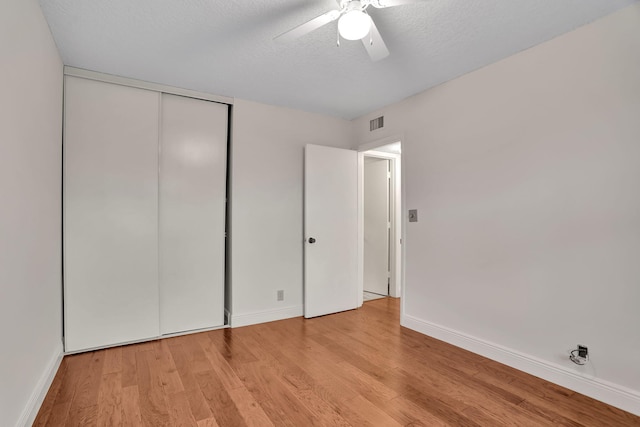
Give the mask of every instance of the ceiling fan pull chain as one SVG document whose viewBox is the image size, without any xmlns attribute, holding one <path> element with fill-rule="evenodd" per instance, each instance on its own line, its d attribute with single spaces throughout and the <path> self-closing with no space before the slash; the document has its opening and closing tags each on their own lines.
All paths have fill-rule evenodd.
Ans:
<svg viewBox="0 0 640 427">
<path fill-rule="evenodd" d="M 371 30 L 369 33 L 370 39 L 370 45 L 373 46 L 373 38 Z"/>
<path fill-rule="evenodd" d="M 340 36 L 339 29 L 337 29 L 337 47 L 340 47 Z"/>
</svg>

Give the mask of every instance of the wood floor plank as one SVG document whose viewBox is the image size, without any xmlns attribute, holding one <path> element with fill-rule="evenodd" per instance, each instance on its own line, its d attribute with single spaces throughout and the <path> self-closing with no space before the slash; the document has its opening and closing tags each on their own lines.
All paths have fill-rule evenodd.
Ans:
<svg viewBox="0 0 640 427">
<path fill-rule="evenodd" d="M 322 361 L 322 351 L 313 351 L 313 356 L 292 346 L 279 346 L 270 334 L 264 334 L 254 337 L 252 348 L 264 350 L 259 355 L 261 362 L 266 363 L 281 377 L 297 388 L 314 388 L 318 396 L 331 396 L 342 401 L 353 399 L 358 393 L 352 388 L 350 383 L 343 381 L 338 372 L 333 368 L 339 360 L 327 365 L 328 359 Z M 247 342 L 252 343 L 251 337 L 246 337 Z M 312 350 L 310 346 L 306 349 Z M 314 344 L 309 341 L 309 345 Z"/>
<path fill-rule="evenodd" d="M 399 301 L 388 298 L 368 302 L 360 309 L 312 319 L 296 318 L 240 328 L 212 331 L 130 345 L 65 357 L 36 418 L 36 426 L 187 426 L 192 427 L 261 426 L 471 426 L 640 426 L 640 418 L 567 389 L 399 326 Z"/>
<path fill-rule="evenodd" d="M 78 386 L 80 380 L 84 378 L 92 360 L 92 354 L 90 351 L 89 353 L 67 356 L 63 359 L 62 363 L 64 366 L 65 372 L 60 389 L 55 399 L 54 404 L 71 403 L 79 387 Z"/>
<path fill-rule="evenodd" d="M 343 345 L 340 344 L 334 339 L 325 335 L 319 335 L 312 338 L 328 350 L 338 355 L 343 359 L 355 366 L 357 366 L 366 373 L 374 377 L 378 376 L 382 372 L 386 370 L 386 366 L 381 366 L 373 362 L 368 358 L 363 356 L 349 348 L 349 344 Z"/>
<path fill-rule="evenodd" d="M 137 385 L 137 366 L 136 359 L 137 345 L 128 345 L 122 347 L 121 362 L 121 385 L 123 389 L 126 388 Z"/>
<path fill-rule="evenodd" d="M 417 371 L 413 370 L 409 372 L 400 367 L 379 376 L 379 380 L 396 391 L 402 396 L 415 404 L 420 406 L 440 419 L 459 425 L 495 425 L 493 419 L 480 411 L 473 417 L 469 417 L 464 411 L 471 407 L 460 397 L 460 393 L 456 388 L 452 387 L 443 379 L 434 383 L 431 379 L 423 380 L 417 377 Z"/>
<path fill-rule="evenodd" d="M 182 337 L 181 344 L 187 358 L 190 368 L 193 373 L 204 372 L 211 370 L 211 366 L 210 362 L 207 358 L 205 353 L 199 343 L 195 338 L 195 336 L 190 335 L 188 336 Z"/>
<path fill-rule="evenodd" d="M 260 404 L 267 415 L 273 423 L 278 426 L 288 426 L 313 425 L 313 416 L 309 411 L 291 392 L 280 380 L 278 374 L 271 369 L 269 365 L 261 362 L 254 362 L 252 363 L 244 363 L 237 368 L 238 373 L 243 382 L 256 401 Z"/>
<path fill-rule="evenodd" d="M 229 391 L 225 389 L 223 383 L 214 371 L 209 371 L 199 372 L 195 375 L 203 395 L 209 406 L 217 423 L 222 427 L 243 426 L 247 426 L 230 396 Z"/>
<path fill-rule="evenodd" d="M 168 396 L 166 400 L 168 404 L 171 423 L 172 426 L 189 427 L 198 427 L 197 421 L 194 417 L 188 400 L 185 392 L 177 392 Z"/>
<path fill-rule="evenodd" d="M 499 376 L 494 376 L 485 372 L 481 372 L 476 375 L 477 379 L 496 386 L 520 396 L 524 399 L 518 406 L 546 421 L 543 424 L 553 424 L 557 423 L 568 426 L 576 426 L 583 425 L 571 419 L 564 416 L 558 412 L 553 402 L 554 398 L 548 401 L 539 397 L 549 393 L 548 396 L 558 395 L 561 399 L 566 399 L 574 393 L 568 390 L 564 391 L 560 389 L 552 389 L 545 392 L 545 388 L 544 381 L 537 378 L 531 377 L 529 382 L 534 383 L 541 382 L 536 388 L 529 385 L 522 387 L 515 381 L 515 377 L 506 372 L 502 372 Z M 532 404 L 529 399 L 535 400 L 537 404 Z"/>
<path fill-rule="evenodd" d="M 417 368 L 409 372 L 403 371 L 407 378 L 415 378 L 416 382 L 416 388 L 422 389 L 425 394 L 431 389 L 440 390 L 442 395 L 446 395 L 450 399 L 459 402 L 466 407 L 460 407 L 460 412 L 472 419 L 481 417 L 489 421 L 491 425 L 539 425 L 541 420 L 536 420 L 533 414 L 527 413 L 517 406 L 523 399 L 508 393 L 495 393 L 493 389 L 482 387 L 477 383 L 470 383 L 473 377 L 463 373 L 458 373 L 454 370 L 439 370 L 436 365 L 429 367 L 415 364 Z"/>
<path fill-rule="evenodd" d="M 161 383 L 166 394 L 176 394 L 184 391 L 185 389 L 181 380 L 180 376 L 169 348 L 165 341 L 161 341 L 158 349 L 155 353 L 155 361 L 154 365 L 158 367 L 159 370 Z"/>
<path fill-rule="evenodd" d="M 174 343 L 168 347 L 174 361 L 176 368 L 178 374 L 185 390 L 185 395 L 189 403 L 193 417 L 197 421 L 203 420 L 214 417 L 201 391 L 198 383 L 192 370 L 192 366 L 189 362 L 182 344 Z"/>
<path fill-rule="evenodd" d="M 191 364 L 186 349 L 180 344 L 176 344 L 174 345 L 169 345 L 168 347 L 181 382 L 185 390 L 193 390 L 198 389 L 198 385 L 194 375 L 194 365 Z"/>
<path fill-rule="evenodd" d="M 151 370 L 155 365 L 155 358 L 153 350 L 149 350 L 135 353 L 136 361 L 136 370 L 138 381 L 138 395 L 140 408 L 140 412 L 143 424 L 149 426 L 170 426 L 170 419 L 165 399 L 164 391 L 161 384 L 160 377 L 160 373 Z"/>
<path fill-rule="evenodd" d="M 398 392 L 387 386 L 376 379 L 366 374 L 355 366 L 343 360 L 335 365 L 336 370 L 344 377 L 350 378 L 351 387 L 368 400 L 377 405 L 394 399 L 399 396 Z"/>
<path fill-rule="evenodd" d="M 371 403 L 371 402 L 361 396 L 356 396 L 355 398 L 345 402 L 340 405 L 340 413 L 352 426 L 389 426 L 387 427 L 401 426 L 401 424 L 385 412 Z"/>
<path fill-rule="evenodd" d="M 69 410 L 71 406 L 71 401 L 66 401 L 68 402 L 63 402 L 54 404 L 48 417 L 45 424 L 47 426 L 66 426 L 69 415 Z"/>
<path fill-rule="evenodd" d="M 236 388 L 229 391 L 229 395 L 234 402 L 245 422 L 248 427 L 265 427 L 274 426 L 274 425 L 259 404 L 245 387 L 239 387 L 241 388 Z"/>
<path fill-rule="evenodd" d="M 243 385 L 227 361 L 222 355 L 219 350 L 219 348 L 210 338 L 211 334 L 201 334 L 194 338 L 196 338 L 206 357 L 210 363 L 210 367 L 215 371 L 226 389 L 230 390 L 243 387 Z"/>
<path fill-rule="evenodd" d="M 97 420 L 97 425 L 102 427 L 117 426 L 122 425 L 122 413 L 121 409 L 122 403 L 122 393 L 121 372 L 110 372 L 102 375 L 97 403 L 98 407 Z"/>
<path fill-rule="evenodd" d="M 337 407 L 347 400 L 336 397 L 335 389 L 328 390 L 320 378 L 316 378 L 306 375 L 301 375 L 295 370 L 284 370 L 285 375 L 278 378 L 284 386 L 306 409 L 311 415 L 311 420 L 309 424 L 323 426 L 328 425 L 350 427 L 348 420 L 341 416 L 341 412 Z"/>
<path fill-rule="evenodd" d="M 578 393 L 574 393 L 569 397 L 569 402 L 576 403 L 580 406 L 588 407 L 594 412 L 596 420 L 610 419 L 613 423 L 620 425 L 625 425 L 626 423 L 635 422 L 640 426 L 639 418 L 627 412 L 620 411 L 606 404 L 587 397 Z"/>
<path fill-rule="evenodd" d="M 545 381 L 538 378 L 522 376 L 516 372 L 517 377 L 506 383 L 502 382 L 501 386 L 506 389 L 512 390 L 513 393 L 520 393 L 526 400 L 519 405 L 531 412 L 543 413 L 545 418 L 551 418 L 553 422 L 565 425 L 595 426 L 602 425 L 640 425 L 640 418 L 606 405 L 607 408 L 611 408 L 611 413 L 604 413 L 598 410 L 598 402 L 589 398 L 585 398 L 589 405 L 571 405 L 571 399 L 576 393 Z M 481 373 L 477 376 L 488 382 L 495 382 L 499 380 L 486 373 Z M 631 420 L 626 419 L 631 416 Z"/>
<path fill-rule="evenodd" d="M 105 374 L 113 373 L 117 372 L 121 372 L 122 368 L 122 357 L 123 347 L 116 347 L 105 352 L 103 369 L 102 373 Z"/>
<path fill-rule="evenodd" d="M 215 418 L 211 417 L 211 418 L 204 419 L 200 421 L 197 422 L 198 427 L 219 427 L 219 425 L 216 421 Z"/>
<path fill-rule="evenodd" d="M 544 420 L 538 418 L 535 413 L 528 413 L 517 406 L 524 400 L 522 397 L 489 383 L 485 383 L 474 376 L 458 370 L 455 366 L 450 366 L 437 362 L 426 365 L 420 360 L 415 360 L 413 364 L 414 368 L 411 375 L 423 382 L 429 382 L 433 387 L 451 391 L 446 394 L 469 405 L 476 402 L 474 411 L 482 411 L 489 414 L 496 418 L 495 424 L 499 424 L 503 420 L 521 425 L 540 425 Z"/>
<path fill-rule="evenodd" d="M 417 426 L 422 425 L 426 426 L 441 427 L 453 425 L 448 423 L 429 412 L 422 407 L 412 402 L 403 396 L 399 396 L 391 400 L 377 405 L 378 407 L 390 416 L 403 425 L 413 425 Z"/>
<path fill-rule="evenodd" d="M 221 330 L 211 331 L 206 334 L 214 344 L 222 356 L 226 359 L 230 366 L 234 367 L 238 364 L 253 362 L 257 361 L 257 358 L 253 354 L 249 346 L 243 343 L 241 339 L 236 339 L 235 336 L 237 335 L 233 329 L 225 329 Z"/>
<path fill-rule="evenodd" d="M 370 421 L 369 415 L 379 410 L 369 399 L 360 399 L 360 395 L 352 389 L 354 382 L 344 383 L 335 369 L 340 360 L 333 360 L 337 363 L 327 364 L 323 356 L 331 356 L 328 352 L 323 353 L 323 348 L 313 341 L 309 341 L 304 345 L 293 343 L 288 343 L 283 346 L 274 344 L 283 340 L 274 340 L 272 334 L 262 332 L 261 336 L 256 338 L 256 345 L 251 348 L 261 348 L 265 349 L 284 365 L 279 374 L 294 396 L 298 398 L 314 416 L 314 420 L 321 425 L 368 425 Z M 384 413 L 376 418 L 378 422 L 392 425 L 396 423 Z M 360 411 L 368 415 L 363 417 L 358 411 L 351 410 L 355 403 L 360 409 Z M 261 360 L 269 359 L 268 354 L 259 354 Z M 305 354 L 303 350 L 309 350 L 314 357 Z M 377 398 L 385 399 L 384 393 Z"/>
<path fill-rule="evenodd" d="M 287 360 L 288 369 L 293 369 L 293 364 L 298 372 L 297 377 L 309 384 L 316 394 L 321 398 L 337 407 L 343 402 L 352 400 L 361 395 L 373 403 L 376 404 L 394 397 L 396 393 L 375 379 L 367 376 L 352 365 L 339 358 L 334 358 L 328 350 L 314 342 L 309 342 L 307 349 L 310 353 L 297 350 L 287 349 L 286 353 L 291 355 L 290 359 L 282 353 L 277 357 L 282 360 Z M 345 378 L 349 378 L 348 382 Z"/>
<path fill-rule="evenodd" d="M 56 374 L 47 394 L 53 397 L 50 399 L 45 399 L 34 421 L 33 426 L 35 427 L 46 426 L 54 405 L 55 399 L 60 391 L 66 371 L 66 363 L 62 363 Z"/>
<path fill-rule="evenodd" d="M 68 417 L 64 425 L 66 426 L 79 427 L 97 426 L 98 406 L 97 404 L 95 405 L 87 406 L 80 408 L 71 409 Z"/>
<path fill-rule="evenodd" d="M 196 421 L 200 421 L 209 418 L 213 418 L 213 414 L 200 388 L 198 387 L 197 389 L 187 390 L 185 393 L 188 401 L 190 405 L 191 411 Z"/>
<path fill-rule="evenodd" d="M 141 412 L 140 411 L 140 403 L 138 386 L 135 385 L 122 388 L 122 400 L 121 413 L 122 423 L 123 427 L 131 427 L 143 425 Z"/>
<path fill-rule="evenodd" d="M 532 404 L 526 400 L 525 400 L 518 405 L 526 411 L 533 414 L 537 417 L 546 420 L 540 425 L 560 425 L 570 427 L 578 427 L 583 425 L 557 413 L 553 410 L 549 408 L 544 409 L 537 405 Z"/>
<path fill-rule="evenodd" d="M 70 409 L 70 413 L 73 417 L 86 407 L 95 406 L 98 398 L 104 361 L 105 350 L 90 352 L 90 360 L 84 370 L 84 374 L 78 382 L 77 386 Z"/>
</svg>

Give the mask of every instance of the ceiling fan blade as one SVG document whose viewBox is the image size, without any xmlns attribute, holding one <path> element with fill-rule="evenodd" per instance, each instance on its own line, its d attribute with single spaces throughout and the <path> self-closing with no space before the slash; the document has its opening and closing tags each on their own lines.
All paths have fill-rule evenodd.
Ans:
<svg viewBox="0 0 640 427">
<path fill-rule="evenodd" d="M 371 26 L 369 36 L 362 39 L 362 41 L 372 61 L 378 61 L 385 58 L 389 55 L 389 51 L 386 46 L 373 20 L 371 20 Z"/>
<path fill-rule="evenodd" d="M 410 4 L 423 3 L 429 0 L 372 0 L 370 4 L 376 8 L 383 8 Z"/>
<path fill-rule="evenodd" d="M 327 24 L 336 20 L 340 15 L 340 11 L 336 10 L 332 10 L 290 30 L 275 37 L 274 40 L 285 42 L 291 41 L 299 38 Z"/>
</svg>

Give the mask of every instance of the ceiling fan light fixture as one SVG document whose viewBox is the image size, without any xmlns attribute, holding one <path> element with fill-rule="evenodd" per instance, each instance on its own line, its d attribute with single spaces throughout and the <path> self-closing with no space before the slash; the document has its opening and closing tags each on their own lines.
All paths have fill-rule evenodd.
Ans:
<svg viewBox="0 0 640 427">
<path fill-rule="evenodd" d="M 364 38 L 369 33 L 371 26 L 371 19 L 369 15 L 360 10 L 351 10 L 340 17 L 338 24 L 338 29 L 341 36 L 347 40 L 359 40 Z"/>
</svg>

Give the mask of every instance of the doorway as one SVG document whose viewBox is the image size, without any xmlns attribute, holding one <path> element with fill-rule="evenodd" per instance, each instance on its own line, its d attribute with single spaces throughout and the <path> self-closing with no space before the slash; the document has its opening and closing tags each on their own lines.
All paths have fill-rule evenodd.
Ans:
<svg viewBox="0 0 640 427">
<path fill-rule="evenodd" d="M 401 209 L 401 142 L 397 140 L 391 143 L 388 141 L 377 144 L 368 144 L 360 149 L 360 189 L 359 193 L 360 219 L 360 306 L 364 301 L 388 297 L 400 297 L 402 277 L 402 253 L 401 242 L 402 232 Z"/>
<path fill-rule="evenodd" d="M 360 147 L 357 151 L 339 148 L 307 145 L 305 149 L 304 184 L 304 315 L 308 318 L 358 308 L 364 303 L 364 159 L 368 157 L 388 160 L 389 177 L 387 194 L 389 207 L 387 230 L 388 247 L 387 260 L 380 261 L 386 270 L 387 280 L 386 294 L 381 292 L 383 297 L 400 297 L 403 277 L 403 255 L 400 241 L 403 234 L 401 178 L 401 144 L 399 138 L 380 143 L 371 143 Z"/>
<path fill-rule="evenodd" d="M 391 268 L 390 248 L 391 218 L 391 206 L 390 201 L 391 191 L 391 181 L 390 160 L 385 158 L 370 156 L 365 153 L 364 162 L 364 172 L 363 215 L 364 219 L 363 252 L 364 259 L 363 270 L 363 277 L 364 301 L 385 297 L 389 295 Z"/>
</svg>

